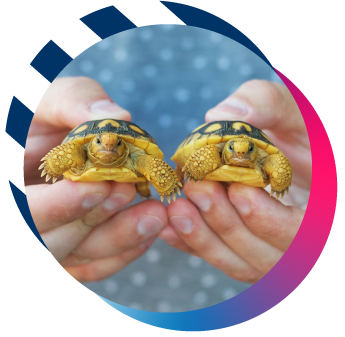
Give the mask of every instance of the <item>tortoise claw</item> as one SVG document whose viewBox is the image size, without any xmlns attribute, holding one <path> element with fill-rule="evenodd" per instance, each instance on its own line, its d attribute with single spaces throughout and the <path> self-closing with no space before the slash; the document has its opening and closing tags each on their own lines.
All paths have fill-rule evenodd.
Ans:
<svg viewBox="0 0 345 337">
<path fill-rule="evenodd" d="M 167 199 L 167 200 L 170 205 L 171 199 L 170 194 L 169 196 L 168 194 Z"/>
<path fill-rule="evenodd" d="M 161 202 L 165 201 L 164 200 L 164 196 L 161 195 L 160 198 Z"/>
<path fill-rule="evenodd" d="M 47 173 L 46 169 L 43 169 L 42 174 L 41 172 L 41 177 L 42 177 Z"/>
<path fill-rule="evenodd" d="M 46 179 L 45 179 L 47 183 L 50 179 L 51 177 L 48 173 L 46 176 Z"/>
<path fill-rule="evenodd" d="M 181 193 L 179 188 L 177 186 L 175 189 L 179 196 L 181 196 Z"/>
<path fill-rule="evenodd" d="M 54 184 L 58 178 L 59 177 L 53 177 L 52 180 Z"/>
<path fill-rule="evenodd" d="M 39 161 L 45 161 L 45 157 L 44 157 Z"/>
<path fill-rule="evenodd" d="M 272 190 L 270 192 L 270 196 L 276 199 L 277 200 L 279 200 L 279 198 L 282 199 L 285 193 L 285 191 L 280 192 Z"/>
<path fill-rule="evenodd" d="M 172 193 L 172 198 L 174 202 L 176 199 L 176 194 L 174 193 Z"/>
<path fill-rule="evenodd" d="M 180 182 L 177 183 L 177 184 L 182 187 L 183 187 L 182 183 Z"/>
<path fill-rule="evenodd" d="M 43 167 L 44 169 L 45 163 L 42 163 L 39 167 L 38 170 L 41 170 Z"/>
<path fill-rule="evenodd" d="M 195 179 L 188 171 L 186 173 L 185 171 L 184 178 L 184 179 L 188 179 L 188 183 L 192 182 L 190 181 L 193 180 L 194 184 L 199 181 L 196 177 Z M 178 184 L 182 187 L 184 186 L 179 182 Z"/>
</svg>

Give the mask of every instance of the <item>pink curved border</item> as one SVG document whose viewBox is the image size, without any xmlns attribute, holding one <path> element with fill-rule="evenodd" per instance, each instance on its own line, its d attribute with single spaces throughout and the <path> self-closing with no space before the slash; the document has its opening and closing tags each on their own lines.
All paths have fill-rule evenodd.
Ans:
<svg viewBox="0 0 345 337">
<path fill-rule="evenodd" d="M 310 103 L 302 93 L 290 80 L 277 70 L 275 69 L 278 74 L 290 91 L 299 107 L 306 125 L 310 141 L 312 157 L 312 182 L 310 196 L 304 219 L 300 228 L 296 236 L 288 250 L 289 262 L 295 266 L 294 276 L 300 283 L 316 262 L 323 249 L 332 226 L 336 206 L 337 188 L 336 166 L 333 153 L 329 139 L 321 121 L 315 110 Z M 297 263 L 303 255 L 303 264 Z M 327 172 L 327 178 L 325 181 L 325 172 Z"/>
</svg>

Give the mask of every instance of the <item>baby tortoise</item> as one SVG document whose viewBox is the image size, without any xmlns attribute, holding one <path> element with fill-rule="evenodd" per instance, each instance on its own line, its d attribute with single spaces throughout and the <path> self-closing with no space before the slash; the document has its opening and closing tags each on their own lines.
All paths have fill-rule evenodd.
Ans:
<svg viewBox="0 0 345 337">
<path fill-rule="evenodd" d="M 210 180 L 226 182 L 240 182 L 244 184 L 259 187 L 265 187 L 271 183 L 271 196 L 275 195 L 276 199 L 284 197 L 284 193 L 288 191 L 291 184 L 292 174 L 292 168 L 288 159 L 277 149 L 263 132 L 251 125 L 240 121 L 216 121 L 211 123 L 205 123 L 194 130 L 181 144 L 176 151 L 172 158 L 177 164 L 175 171 L 181 182 L 183 182 L 183 176 L 182 172 L 184 172 L 184 178 L 193 179 L 196 181 L 205 179 Z"/>
<path fill-rule="evenodd" d="M 113 180 L 119 182 L 131 182 L 135 183 L 137 191 L 142 197 L 150 198 L 150 181 L 157 190 L 163 202 L 165 195 L 170 204 L 171 196 L 175 201 L 176 197 L 175 191 L 180 194 L 178 185 L 182 186 L 172 168 L 163 161 L 163 154 L 152 137 L 145 131 L 133 123 L 125 121 L 112 119 L 87 121 L 78 126 L 69 133 L 60 145 L 54 148 L 42 159 L 43 163 L 38 169 L 43 169 L 41 176 L 46 175 L 46 182 L 52 177 L 54 182 L 61 175 L 72 181 L 94 181 Z"/>
</svg>

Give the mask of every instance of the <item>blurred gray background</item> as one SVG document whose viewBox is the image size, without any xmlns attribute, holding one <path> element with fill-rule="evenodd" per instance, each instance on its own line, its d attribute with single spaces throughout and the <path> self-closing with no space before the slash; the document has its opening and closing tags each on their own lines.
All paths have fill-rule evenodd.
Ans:
<svg viewBox="0 0 345 337">
<path fill-rule="evenodd" d="M 62 71 L 59 76 L 87 76 L 99 82 L 114 101 L 132 113 L 132 120 L 154 137 L 165 155 L 165 161 L 174 168 L 175 164 L 170 159 L 176 148 L 193 129 L 205 122 L 204 117 L 205 113 L 233 92 L 244 82 L 254 78 L 280 82 L 279 78 L 271 68 L 252 52 L 236 42 L 226 37 L 200 28 L 172 25 L 157 25 L 138 28 L 123 32 L 99 42 L 81 54 Z M 173 249 L 158 238 L 147 253 L 120 272 L 104 281 L 84 284 L 92 291 L 114 302 L 137 309 L 161 312 L 175 312 L 193 310 L 213 305 L 228 299 L 247 289 L 250 285 L 233 280 L 201 259 Z M 159 199 L 158 193 L 152 188 L 152 197 Z M 138 196 L 134 202 L 141 201 Z"/>
</svg>

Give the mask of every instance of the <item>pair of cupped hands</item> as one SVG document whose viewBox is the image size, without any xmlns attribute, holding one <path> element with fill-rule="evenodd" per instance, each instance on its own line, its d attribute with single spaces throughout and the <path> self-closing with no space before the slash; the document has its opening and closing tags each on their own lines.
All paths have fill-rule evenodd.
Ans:
<svg viewBox="0 0 345 337">
<path fill-rule="evenodd" d="M 247 122 L 264 131 L 272 141 L 289 159 L 293 168 L 292 187 L 281 203 L 273 198 L 263 189 L 234 183 L 227 190 L 221 183 L 209 181 L 185 183 L 184 190 L 187 199 L 179 198 L 167 207 L 158 200 L 147 200 L 128 207 L 137 193 L 132 183 L 119 183 L 112 181 L 75 183 L 68 180 L 62 180 L 54 184 L 44 184 L 38 169 L 40 159 L 54 147 L 76 126 L 88 120 L 110 118 L 131 121 L 131 114 L 112 101 L 98 83 L 88 78 L 77 77 L 56 79 L 42 99 L 33 118 L 26 145 L 24 170 L 27 196 L 33 219 L 42 238 L 52 254 L 71 275 L 80 281 L 96 281 L 108 277 L 122 269 L 145 252 L 158 237 L 179 250 L 198 256 L 234 279 L 252 283 L 260 279 L 277 263 L 289 246 L 296 234 L 302 221 L 311 185 L 311 154 L 307 130 L 297 105 L 287 88 L 281 84 L 258 80 L 249 81 L 240 86 L 237 91 L 206 113 L 206 122 L 221 120 L 239 120 Z"/>
</svg>

